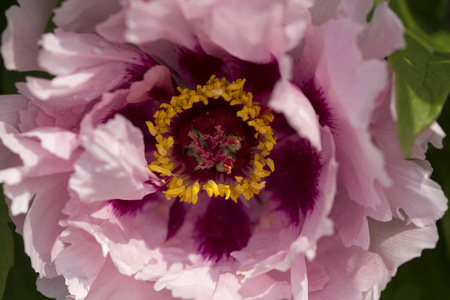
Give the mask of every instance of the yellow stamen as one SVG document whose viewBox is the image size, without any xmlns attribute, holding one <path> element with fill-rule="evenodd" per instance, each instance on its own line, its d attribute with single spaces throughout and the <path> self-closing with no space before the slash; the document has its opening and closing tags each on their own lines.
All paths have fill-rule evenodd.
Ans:
<svg viewBox="0 0 450 300">
<path fill-rule="evenodd" d="M 242 195 L 249 200 L 265 186 L 265 182 L 261 180 L 271 174 L 275 169 L 273 160 L 267 157 L 276 143 L 270 123 L 274 117 L 270 112 L 261 113 L 261 109 L 258 105 L 253 103 L 252 94 L 244 91 L 245 80 L 240 79 L 230 83 L 224 78 L 218 79 L 213 75 L 204 86 L 198 85 L 195 90 L 176 88 L 181 94 L 172 98 L 169 103 L 161 104 L 160 110 L 155 113 L 153 122 L 146 122 L 149 132 L 155 137 L 157 142 L 156 147 L 158 151 L 153 153 L 156 159 L 149 166 L 150 170 L 157 172 L 164 176 L 173 176 L 167 185 L 168 190 L 164 192 L 167 198 L 179 197 L 181 201 L 196 203 L 198 199 L 198 195 L 201 190 L 207 191 L 208 196 L 219 196 L 236 201 Z M 238 105 L 243 107 L 235 114 L 256 131 L 255 137 L 260 140 L 251 163 L 253 167 L 246 174 L 251 181 L 239 176 L 235 176 L 236 181 L 224 183 L 217 183 L 212 179 L 201 186 L 199 182 L 190 180 L 188 176 L 183 175 L 184 167 L 178 168 L 176 172 L 172 152 L 174 141 L 173 137 L 169 134 L 172 119 L 184 111 L 192 108 L 195 103 L 202 103 L 207 106 L 209 101 L 220 97 L 228 102 L 230 106 Z M 232 168 L 228 167 L 227 174 L 231 173 Z M 270 170 L 265 169 L 266 165 Z"/>
</svg>

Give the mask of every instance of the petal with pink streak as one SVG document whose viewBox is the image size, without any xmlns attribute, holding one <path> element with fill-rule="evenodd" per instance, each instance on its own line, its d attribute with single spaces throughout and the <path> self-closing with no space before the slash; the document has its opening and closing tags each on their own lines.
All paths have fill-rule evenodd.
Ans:
<svg viewBox="0 0 450 300">
<path fill-rule="evenodd" d="M 58 239 L 63 230 L 58 221 L 64 218 L 62 210 L 69 198 L 67 188 L 68 174 L 60 175 L 54 175 L 41 185 L 34 198 L 31 206 L 25 220 L 23 232 L 25 251 L 30 257 L 33 268 L 43 276 L 52 278 L 57 275 L 54 264 L 54 260 L 59 252 L 64 248 L 63 243 Z"/>
<path fill-rule="evenodd" d="M 17 70 L 21 71 L 38 70 L 40 69 L 37 62 L 37 57 L 39 49 L 38 41 L 43 33 L 54 6 L 57 0 L 18 0 L 20 6 L 12 6 L 6 11 L 6 15 L 8 23 L 6 30 L 2 33 L 1 51 L 6 68 L 10 70 Z"/>
<path fill-rule="evenodd" d="M 425 227 L 418 227 L 411 223 L 395 219 L 389 222 L 378 222 L 369 218 L 369 225 L 371 237 L 370 251 L 379 255 L 382 258 L 378 262 L 380 266 L 380 278 L 376 284 L 372 289 L 375 295 L 375 299 L 379 297 L 380 293 L 386 286 L 386 285 L 396 273 L 398 267 L 402 264 L 412 259 L 421 255 L 423 249 L 427 249 L 434 248 L 439 238 L 435 223 Z"/>
<path fill-rule="evenodd" d="M 145 182 L 150 179 L 151 175 L 144 156 L 144 146 L 142 133 L 136 128 L 132 126 L 130 122 L 120 115 L 116 115 L 114 119 L 110 120 L 106 123 L 100 125 L 89 135 L 82 136 L 82 141 L 85 151 L 74 165 L 75 171 L 70 180 L 69 186 L 71 190 L 75 192 L 82 201 L 89 202 L 116 199 L 130 200 L 141 199 L 147 194 L 155 191 L 154 187 Z"/>
<path fill-rule="evenodd" d="M 19 112 L 26 109 L 29 99 L 21 95 L 17 94 L 18 95 L 0 95 L 0 105 L 2 108 L 0 112 L 0 121 L 8 123 L 12 125 L 17 128 L 20 120 L 20 116 Z"/>
<path fill-rule="evenodd" d="M 167 234 L 169 207 L 170 203 L 167 201 L 162 202 L 157 199 L 128 201 L 123 200 L 121 208 L 111 201 L 107 202 L 83 203 L 76 200 L 71 200 L 65 208 L 64 212 L 69 215 L 68 221 L 64 221 L 64 225 L 80 228 L 93 236 L 101 247 L 104 256 L 109 255 L 119 271 L 124 274 L 130 276 L 142 270 L 144 266 L 154 259 L 154 251 L 158 247 L 165 241 Z M 126 206 L 132 204 L 131 202 L 138 202 L 143 204 L 127 208 Z"/>
<path fill-rule="evenodd" d="M 300 136 L 309 140 L 316 149 L 317 151 L 321 151 L 321 144 L 320 127 L 316 113 L 311 104 L 301 91 L 297 87 L 286 81 L 279 81 L 276 85 L 273 92 L 271 100 L 269 104 L 271 108 L 278 112 L 283 113 L 290 126 L 295 129 Z"/>
<path fill-rule="evenodd" d="M 318 244 L 316 261 L 325 267 L 326 272 L 330 279 L 322 290 L 315 291 L 309 293 L 309 299 L 334 299 L 338 300 L 357 299 L 362 299 L 364 294 L 375 284 L 378 279 L 378 268 L 377 255 L 354 246 L 348 248 L 343 245 L 337 236 L 321 239 Z"/>
<path fill-rule="evenodd" d="M 73 228 L 69 228 L 64 231 L 61 236 L 61 240 L 68 246 L 59 253 L 55 260 L 55 264 L 57 272 L 62 275 L 71 295 L 74 295 L 76 299 L 84 299 L 88 293 L 92 284 L 97 277 L 106 260 L 103 256 L 101 247 L 89 233 L 79 230 Z"/>
<path fill-rule="evenodd" d="M 116 268 L 108 256 L 102 269 L 93 283 L 89 292 L 89 293 L 85 299 L 90 300 L 104 299 L 113 300 L 121 300 L 125 299 L 142 300 L 153 299 L 170 300 L 175 299 L 171 296 L 169 291 L 155 291 L 153 282 L 136 280 L 132 277 L 121 274 Z"/>
<path fill-rule="evenodd" d="M 45 278 L 47 277 L 38 278 L 36 282 L 36 286 L 38 291 L 47 297 L 53 298 L 57 300 L 69 300 L 66 298 L 69 294 L 69 293 L 65 284 L 63 276 L 60 276 L 52 278 Z"/>
<path fill-rule="evenodd" d="M 55 10 L 55 14 L 53 21 L 57 27 L 62 29 L 65 31 L 88 32 L 94 32 L 96 25 L 102 22 L 110 15 L 115 13 L 120 10 L 121 7 L 118 0 L 108 1 L 107 6 L 103 0 L 71 0 L 69 1 L 64 1 L 60 7 Z"/>
<path fill-rule="evenodd" d="M 359 44 L 362 50 L 365 59 L 376 58 L 383 59 L 388 56 L 397 49 L 405 47 L 405 42 L 403 36 L 403 27 L 400 20 L 389 8 L 387 2 L 381 2 L 376 8 L 369 26 L 363 34 L 359 41 Z"/>
</svg>

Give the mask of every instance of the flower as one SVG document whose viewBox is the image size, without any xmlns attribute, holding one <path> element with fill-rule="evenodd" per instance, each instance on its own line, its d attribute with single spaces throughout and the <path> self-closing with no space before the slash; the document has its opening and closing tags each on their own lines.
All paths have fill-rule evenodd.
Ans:
<svg viewBox="0 0 450 300">
<path fill-rule="evenodd" d="M 21 1 L 7 11 L 9 25 L 3 36 L 2 54 L 7 68 L 21 70 L 43 70 L 55 77 L 48 79 L 28 77 L 26 83 L 17 83 L 19 94 L 1 96 L 0 135 L 2 156 L 0 174 L 13 220 L 24 239 L 25 249 L 39 275 L 38 289 L 48 297 L 83 299 L 308 299 L 377 299 L 399 265 L 435 245 L 437 240 L 436 223 L 448 206 L 440 187 L 429 178 L 431 169 L 424 157 L 428 141 L 439 147 L 444 134 L 436 123 L 416 139 L 410 160 L 404 160 L 396 138 L 393 75 L 384 58 L 404 45 L 401 23 L 384 2 L 378 5 L 369 24 L 365 19 L 372 7 L 371 1 L 337 1 L 331 5 L 325 1 L 294 0 L 286 1 L 139 1 L 112 1 L 106 8 L 103 1 L 68 0 L 54 10 L 55 32 L 42 34 L 56 1 L 48 0 L 39 3 Z"/>
</svg>

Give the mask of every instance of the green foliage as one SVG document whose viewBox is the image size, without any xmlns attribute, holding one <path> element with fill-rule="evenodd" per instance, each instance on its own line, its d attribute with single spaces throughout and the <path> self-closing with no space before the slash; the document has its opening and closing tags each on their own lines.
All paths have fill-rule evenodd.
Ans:
<svg viewBox="0 0 450 300">
<path fill-rule="evenodd" d="M 6 282 L 8 276 L 9 270 L 13 265 L 14 259 L 14 246 L 12 233 L 8 224 L 10 222 L 8 214 L 8 209 L 4 200 L 3 197 L 0 197 L 0 260 L 0 296 L 1 298 L 5 290 Z M 2 193 L 0 190 L 0 196 Z"/>
<path fill-rule="evenodd" d="M 440 53 L 435 51 L 433 46 L 419 34 L 409 29 L 406 29 L 405 37 L 407 44 L 407 49 L 396 52 L 389 57 L 389 63 L 396 71 L 396 105 L 398 117 L 397 127 L 403 152 L 406 157 L 409 156 L 411 147 L 415 137 L 432 124 L 439 116 L 446 99 L 450 91 L 450 53 Z"/>
<path fill-rule="evenodd" d="M 407 48 L 396 52 L 389 57 L 390 66 L 396 70 L 396 105 L 398 117 L 397 128 L 404 156 L 409 157 L 412 144 L 417 135 L 433 123 L 439 116 L 446 99 L 450 91 L 450 44 L 450 33 L 442 29 L 431 34 L 425 33 L 422 25 L 415 21 L 422 19 L 413 15 L 406 0 L 396 0 L 389 3 L 402 20 L 405 26 L 405 37 L 407 44 Z M 439 1 L 440 5 L 444 6 L 449 1 Z M 425 15 L 421 22 L 427 24 Z M 431 24 L 428 28 L 434 28 Z"/>
</svg>

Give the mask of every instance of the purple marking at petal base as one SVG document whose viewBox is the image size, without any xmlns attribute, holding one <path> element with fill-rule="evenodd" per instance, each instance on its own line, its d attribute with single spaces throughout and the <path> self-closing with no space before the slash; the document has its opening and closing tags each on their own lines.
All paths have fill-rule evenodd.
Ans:
<svg viewBox="0 0 450 300">
<path fill-rule="evenodd" d="M 273 194 L 273 199 L 279 202 L 279 209 L 285 211 L 295 225 L 299 224 L 300 219 L 299 210 L 305 215 L 314 208 L 315 202 L 319 196 L 319 189 L 318 184 L 322 166 L 319 155 L 310 144 L 308 140 L 293 136 L 278 143 L 271 153 L 270 157 L 274 160 L 275 166 L 275 170 L 267 179 L 265 190 L 270 190 Z"/>
<path fill-rule="evenodd" d="M 213 260 L 217 262 L 224 258 L 229 258 L 231 252 L 239 250 L 246 246 L 253 230 L 253 225 L 244 209 L 243 205 L 239 202 L 236 203 L 231 200 L 226 200 L 219 197 L 212 197 L 205 213 L 203 217 L 198 220 L 196 224 L 195 237 L 198 243 L 200 252 L 205 258 Z"/>
<path fill-rule="evenodd" d="M 174 236 L 178 231 L 183 224 L 184 222 L 188 207 L 188 206 L 192 205 L 185 202 L 182 202 L 177 199 L 171 207 L 169 212 L 168 231 L 167 236 L 167 240 Z"/>
<path fill-rule="evenodd" d="M 195 85 L 204 85 L 209 79 L 211 75 L 216 74 L 220 69 L 223 63 L 220 59 L 206 54 L 201 47 L 197 47 L 195 52 L 184 48 L 180 50 L 181 56 L 180 63 L 182 67 L 186 69 L 190 75 L 194 80 Z M 195 86 L 193 86 L 188 88 L 195 90 Z"/>
<path fill-rule="evenodd" d="M 300 87 L 305 96 L 308 98 L 311 104 L 319 117 L 319 122 L 321 126 L 328 126 L 333 129 L 332 116 L 329 107 L 323 94 L 323 90 L 317 86 L 312 78 L 303 82 Z"/>
<path fill-rule="evenodd" d="M 158 199 L 158 195 L 156 193 L 158 193 L 158 192 L 151 194 L 146 195 L 143 199 L 139 200 L 122 200 L 118 199 L 110 200 L 109 203 L 113 208 L 115 213 L 119 216 L 128 215 L 134 215 L 144 207 L 144 205 L 150 201 L 154 201 Z"/>
</svg>

